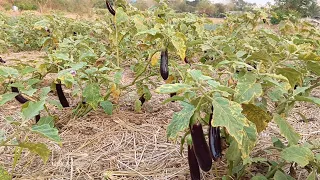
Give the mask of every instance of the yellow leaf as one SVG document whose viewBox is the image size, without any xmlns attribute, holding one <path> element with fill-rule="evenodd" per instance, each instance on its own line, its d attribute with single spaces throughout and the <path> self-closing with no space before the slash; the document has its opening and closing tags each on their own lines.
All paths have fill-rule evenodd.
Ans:
<svg viewBox="0 0 320 180">
<path fill-rule="evenodd" d="M 266 129 L 267 126 L 270 121 L 271 121 L 272 117 L 266 112 L 259 107 L 254 105 L 255 104 L 242 104 L 242 108 L 243 108 L 242 114 L 244 114 L 249 121 L 253 122 L 256 126 L 258 133 Z"/>
<path fill-rule="evenodd" d="M 171 84 L 174 80 L 175 79 L 171 74 L 166 81 L 165 79 L 165 83 L 167 84 Z"/>
<path fill-rule="evenodd" d="M 116 89 L 116 84 L 113 84 L 111 87 L 111 92 L 114 92 Z"/>
<path fill-rule="evenodd" d="M 120 98 L 120 92 L 121 94 L 120 88 L 119 90 L 116 86 L 116 84 L 113 84 L 111 88 L 111 95 L 114 101 L 118 102 L 119 96 Z"/>
<path fill-rule="evenodd" d="M 161 52 L 158 52 L 156 53 L 152 56 L 151 63 L 152 66 L 155 66 L 158 62 L 160 58 Z"/>
</svg>

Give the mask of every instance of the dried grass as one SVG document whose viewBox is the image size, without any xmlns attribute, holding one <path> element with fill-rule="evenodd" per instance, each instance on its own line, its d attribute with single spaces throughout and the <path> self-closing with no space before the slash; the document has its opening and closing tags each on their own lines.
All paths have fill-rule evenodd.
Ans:
<svg viewBox="0 0 320 180">
<path fill-rule="evenodd" d="M 61 147 L 43 138 L 34 136 L 29 136 L 30 141 L 35 142 L 43 142 L 47 144 L 52 151 L 49 160 L 47 164 L 43 164 L 40 158 L 27 151 L 22 152 L 22 157 L 15 170 L 15 179 L 48 179 L 61 180 L 68 179 L 72 180 L 93 179 L 102 179 L 107 176 L 111 179 L 116 179 L 120 180 L 125 179 L 141 179 L 156 180 L 170 179 L 177 180 L 190 179 L 186 149 L 183 153 L 183 158 L 179 153 L 179 142 L 175 143 L 167 141 L 166 136 L 166 128 L 174 112 L 181 108 L 175 103 L 169 103 L 163 106 L 161 103 L 166 97 L 162 95 L 154 94 L 152 100 L 144 105 L 142 113 L 136 113 L 132 111 L 132 106 L 133 102 L 129 99 L 134 99 L 134 94 L 126 94 L 120 102 L 124 104 L 111 116 L 107 115 L 101 110 L 91 112 L 86 118 L 71 118 L 71 107 L 63 110 L 52 109 L 53 113 L 58 115 L 60 120 L 57 123 L 62 141 Z M 302 135 L 301 142 L 304 142 L 308 140 L 320 138 L 320 133 L 319 129 L 320 125 L 320 107 L 306 103 L 299 103 L 294 109 L 292 114 L 288 119 L 289 123 Z M 263 150 L 271 145 L 271 136 L 281 137 L 278 128 L 274 123 L 270 123 L 266 131 L 262 132 L 253 153 L 254 156 L 263 157 L 270 159 L 276 159 L 279 157 L 275 154 L 269 154 Z M 10 134 L 14 128 L 4 123 L 4 117 L 11 115 L 15 117 L 19 117 L 18 111 L 21 105 L 14 101 L 7 104 L 0 109 L 0 128 Z M 226 163 L 224 160 L 216 164 L 218 175 L 214 171 L 202 174 L 203 179 L 207 180 L 212 179 L 221 179 L 221 176 L 226 173 Z M 0 148 L 0 163 L 10 170 L 13 157 L 13 148 Z M 301 117 L 296 114 L 299 111 L 304 113 L 308 119 L 313 119 L 308 123 L 301 121 Z M 307 173 L 299 168 L 297 179 L 305 179 Z M 253 166 L 251 171 L 261 172 L 258 166 Z M 320 91 L 319 89 L 312 94 L 319 97 Z M 15 55 L 11 53 L 9 59 Z M 130 73 L 125 76 L 130 77 Z"/>
</svg>

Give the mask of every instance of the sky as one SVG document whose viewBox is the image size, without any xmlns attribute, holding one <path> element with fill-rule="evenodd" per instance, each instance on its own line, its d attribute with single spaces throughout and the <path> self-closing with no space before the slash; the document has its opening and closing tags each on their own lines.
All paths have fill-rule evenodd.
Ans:
<svg viewBox="0 0 320 180">
<path fill-rule="evenodd" d="M 244 0 L 251 3 L 255 3 L 260 5 L 264 5 L 268 2 L 274 3 L 273 2 L 275 1 L 271 0 Z M 228 1 L 229 0 L 211 0 L 211 1 L 219 3 L 217 2 L 221 3 L 224 3 Z"/>
</svg>

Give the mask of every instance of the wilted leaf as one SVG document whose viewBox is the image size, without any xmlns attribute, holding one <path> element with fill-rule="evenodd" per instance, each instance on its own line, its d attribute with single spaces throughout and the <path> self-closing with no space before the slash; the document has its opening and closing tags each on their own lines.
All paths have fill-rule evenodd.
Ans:
<svg viewBox="0 0 320 180">
<path fill-rule="evenodd" d="M 191 116 L 193 115 L 196 108 L 191 104 L 185 102 L 181 102 L 181 106 L 184 108 L 179 112 L 175 112 L 171 121 L 167 128 L 167 138 L 171 140 L 175 140 L 177 137 L 179 132 L 182 131 L 183 131 L 189 128 L 189 124 Z"/>
<path fill-rule="evenodd" d="M 256 83 L 256 75 L 255 75 L 251 73 L 246 73 L 245 75 L 240 78 L 239 79 L 239 80 L 236 87 L 235 101 L 239 103 L 246 103 L 250 102 L 253 98 L 259 97 L 262 93 L 262 88 L 260 83 Z"/>
<path fill-rule="evenodd" d="M 37 143 L 23 142 L 25 143 L 21 143 L 17 146 L 24 148 L 26 148 L 31 152 L 38 154 L 42 159 L 44 163 L 46 163 L 49 157 L 50 153 L 50 151 L 45 144 L 41 143 Z"/>
<path fill-rule="evenodd" d="M 151 63 L 152 66 L 158 65 L 157 64 L 160 58 L 161 52 L 158 52 L 156 53 L 152 56 Z"/>
<path fill-rule="evenodd" d="M 272 117 L 266 112 L 259 107 L 252 104 L 242 104 L 243 111 L 242 112 L 246 117 L 249 121 L 253 122 L 256 126 L 258 133 L 266 129 L 266 128 L 268 124 L 272 119 Z"/>
<path fill-rule="evenodd" d="M 313 152 L 309 149 L 305 147 L 301 147 L 297 145 L 294 145 L 284 149 L 281 153 L 281 157 L 285 160 L 289 162 L 295 162 L 299 165 L 303 167 L 307 165 L 310 162 L 314 160 L 314 156 Z"/>
<path fill-rule="evenodd" d="M 278 114 L 274 114 L 274 119 L 273 119 L 278 126 L 280 130 L 280 134 L 286 138 L 288 140 L 289 144 L 297 144 L 300 138 L 300 136 L 293 128 L 288 122 L 279 115 Z"/>
<path fill-rule="evenodd" d="M 57 129 L 52 127 L 48 124 L 43 124 L 41 125 L 35 125 L 32 127 L 32 131 L 40 134 L 56 142 L 61 142 L 60 138 L 58 134 L 58 130 Z"/>
</svg>

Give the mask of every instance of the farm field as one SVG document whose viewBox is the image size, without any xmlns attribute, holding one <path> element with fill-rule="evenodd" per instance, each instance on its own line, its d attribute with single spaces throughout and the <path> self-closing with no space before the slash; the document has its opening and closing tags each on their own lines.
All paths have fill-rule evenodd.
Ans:
<svg viewBox="0 0 320 180">
<path fill-rule="evenodd" d="M 156 8 L 145 11 L 139 11 L 124 4 L 113 10 L 96 10 L 94 16 L 86 18 L 53 14 L 35 14 L 28 12 L 18 15 L 0 13 L 0 57 L 6 62 L 0 64 L 0 155 L 0 179 L 178 179 L 191 179 L 190 175 L 199 176 L 195 171 L 199 171 L 202 180 L 217 179 L 317 179 L 320 169 L 320 76 L 319 29 L 308 22 L 283 20 L 278 26 L 262 23 L 267 14 L 262 11 L 229 16 L 224 20 L 207 19 L 191 14 L 176 13 L 161 2 Z M 190 167 L 190 151 L 196 154 L 197 166 Z M 196 134 L 199 127 L 203 130 L 203 134 Z M 202 136 L 206 142 L 200 146 Z M 217 130 L 218 134 L 209 134 Z"/>
</svg>

